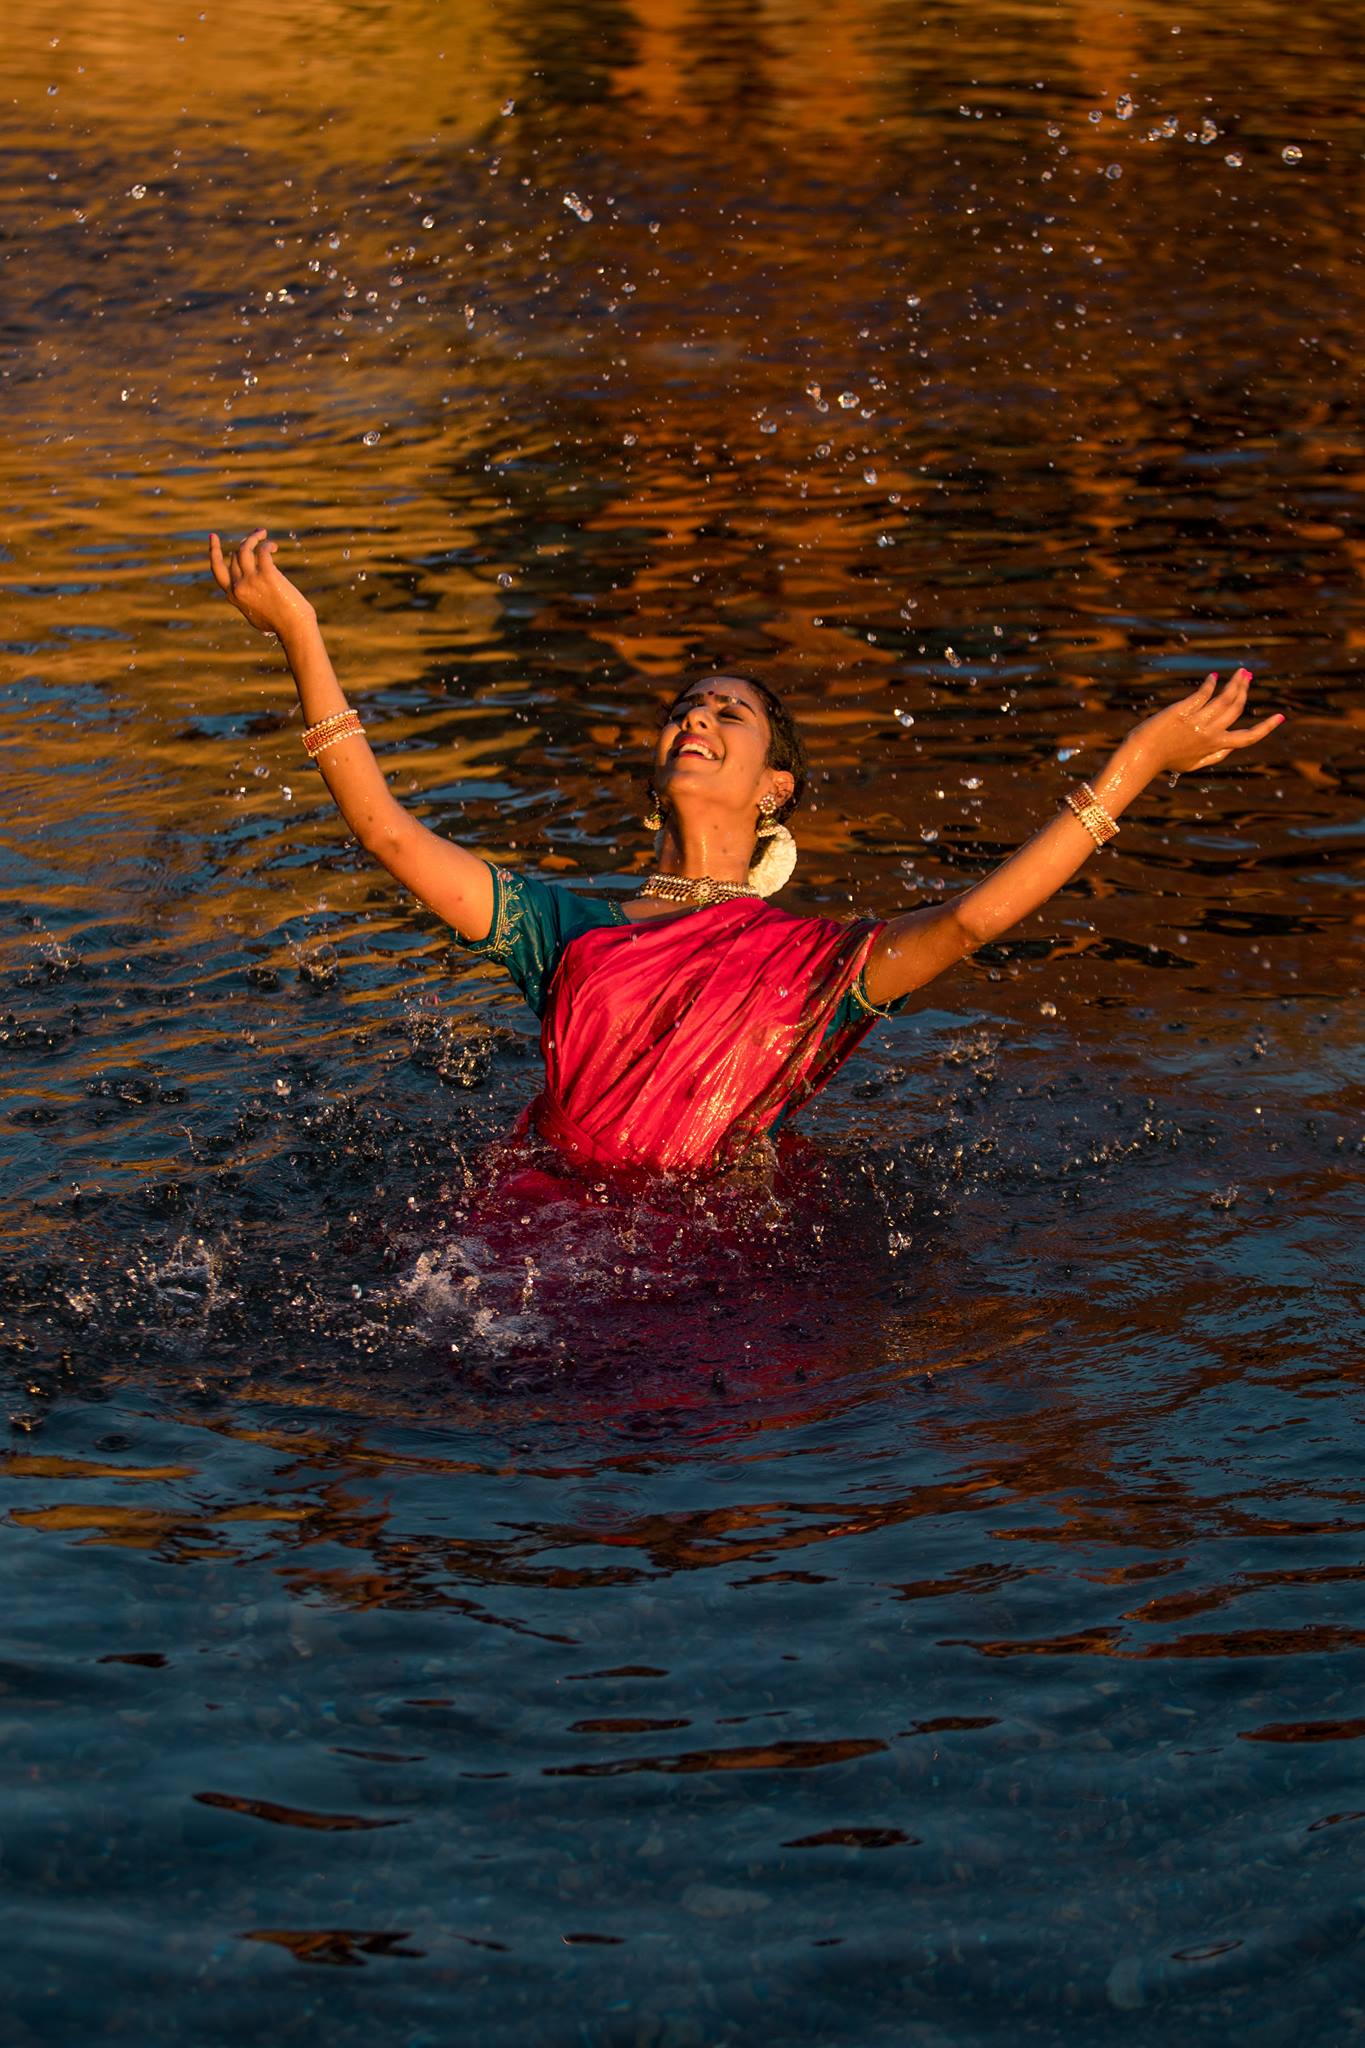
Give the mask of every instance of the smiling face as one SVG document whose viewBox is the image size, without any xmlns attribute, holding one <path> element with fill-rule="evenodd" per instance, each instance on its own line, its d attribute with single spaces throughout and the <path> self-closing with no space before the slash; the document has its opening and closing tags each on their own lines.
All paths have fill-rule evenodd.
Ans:
<svg viewBox="0 0 1365 2048">
<path fill-rule="evenodd" d="M 688 688 L 673 704 L 661 729 L 655 757 L 654 785 L 667 808 L 730 812 L 754 822 L 765 795 L 784 803 L 793 791 L 793 778 L 787 771 L 768 767 L 768 757 L 772 735 L 768 713 L 758 692 L 746 679 L 718 675 L 703 678 Z"/>
</svg>

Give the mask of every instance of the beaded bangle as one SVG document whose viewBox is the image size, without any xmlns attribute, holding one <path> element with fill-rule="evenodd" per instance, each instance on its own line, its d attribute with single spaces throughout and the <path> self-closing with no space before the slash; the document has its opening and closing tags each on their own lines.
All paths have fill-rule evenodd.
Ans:
<svg viewBox="0 0 1365 2048">
<path fill-rule="evenodd" d="M 303 746 L 310 757 L 315 757 L 330 746 L 361 733 L 363 729 L 359 714 L 353 709 L 336 713 L 306 729 L 302 735 Z"/>
<path fill-rule="evenodd" d="M 1065 801 L 1075 816 L 1090 834 L 1097 846 L 1101 847 L 1118 835 L 1119 827 L 1107 810 L 1100 804 L 1093 790 L 1088 783 L 1082 783 L 1078 789 L 1066 791 Z"/>
</svg>

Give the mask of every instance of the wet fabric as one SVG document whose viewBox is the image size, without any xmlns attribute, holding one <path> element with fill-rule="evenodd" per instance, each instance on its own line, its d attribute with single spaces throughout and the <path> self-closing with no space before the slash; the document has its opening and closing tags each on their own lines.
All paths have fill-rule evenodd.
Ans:
<svg viewBox="0 0 1365 2048">
<path fill-rule="evenodd" d="M 496 871 L 494 917 L 489 936 L 466 949 L 504 962 L 541 1018 L 546 1084 L 529 1114 L 532 1127 L 578 1167 L 715 1171 L 734 1164 L 827 1081 L 878 1016 L 861 989 L 866 960 L 881 924 L 797 916 L 750 897 L 635 923 L 615 903 L 598 904 L 551 885 Z"/>
</svg>

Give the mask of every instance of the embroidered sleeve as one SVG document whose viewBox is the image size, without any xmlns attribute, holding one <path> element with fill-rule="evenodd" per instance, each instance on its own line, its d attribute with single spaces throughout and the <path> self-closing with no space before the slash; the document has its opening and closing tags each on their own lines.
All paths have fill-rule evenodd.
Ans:
<svg viewBox="0 0 1365 2048">
<path fill-rule="evenodd" d="M 472 957 L 503 965 L 537 1017 L 543 1014 L 551 982 L 565 946 L 581 931 L 597 923 L 622 921 L 620 906 L 583 897 L 559 885 L 490 864 L 493 887 L 493 915 L 488 935 L 483 940 L 470 940 L 453 933 L 453 944 Z"/>
</svg>

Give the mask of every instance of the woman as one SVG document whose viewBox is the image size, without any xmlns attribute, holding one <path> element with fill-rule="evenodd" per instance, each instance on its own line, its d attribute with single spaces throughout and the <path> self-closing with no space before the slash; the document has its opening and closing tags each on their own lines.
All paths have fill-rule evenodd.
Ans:
<svg viewBox="0 0 1365 2048">
<path fill-rule="evenodd" d="M 274 563 L 275 544 L 258 528 L 230 555 L 212 535 L 209 558 L 216 583 L 255 628 L 279 636 L 308 723 L 303 739 L 354 836 L 405 886 L 452 927 L 469 953 L 505 963 L 542 1020 L 545 1084 L 527 1123 L 578 1168 L 712 1171 L 736 1163 L 826 1081 L 880 1015 L 1047 902 L 1118 829 L 1115 820 L 1156 775 L 1206 768 L 1259 741 L 1283 721 L 1278 713 L 1239 730 L 1251 676 L 1240 668 L 1220 690 L 1213 674 L 1193 693 L 1135 727 L 1094 782 L 1069 791 L 1061 811 L 992 874 L 954 898 L 880 922 L 790 916 L 765 900 L 789 874 L 795 852 L 784 822 L 800 801 L 806 773 L 801 741 L 779 701 L 763 685 L 742 676 L 710 675 L 687 687 L 666 714 L 654 755 L 652 825 L 662 833 L 658 870 L 629 902 L 598 901 L 500 869 L 433 832 L 396 803 L 337 681 L 313 608 Z"/>
</svg>

